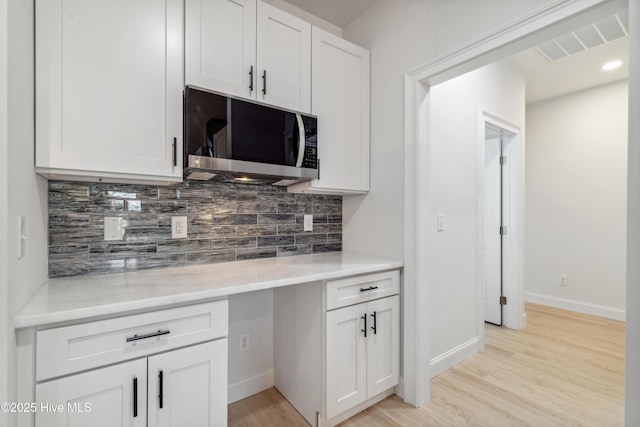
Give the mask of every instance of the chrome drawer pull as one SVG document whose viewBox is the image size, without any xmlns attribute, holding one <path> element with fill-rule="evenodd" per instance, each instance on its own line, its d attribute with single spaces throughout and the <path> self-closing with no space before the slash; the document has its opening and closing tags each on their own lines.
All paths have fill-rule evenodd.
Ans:
<svg viewBox="0 0 640 427">
<path fill-rule="evenodd" d="M 367 288 L 360 288 L 360 292 L 364 292 L 373 290 L 378 289 L 378 286 L 371 286 Z"/>
<path fill-rule="evenodd" d="M 142 335 L 135 334 L 133 337 L 130 337 L 126 338 L 126 342 L 131 342 L 144 339 L 155 337 L 168 334 L 170 333 L 170 330 L 157 330 L 159 331 L 153 333 Z"/>
</svg>

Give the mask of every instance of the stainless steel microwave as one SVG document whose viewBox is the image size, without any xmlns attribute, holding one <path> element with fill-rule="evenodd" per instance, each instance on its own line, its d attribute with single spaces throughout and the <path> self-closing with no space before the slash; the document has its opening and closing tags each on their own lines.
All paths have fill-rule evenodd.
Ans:
<svg viewBox="0 0 640 427">
<path fill-rule="evenodd" d="M 279 109 L 202 90 L 187 86 L 185 92 L 185 177 L 189 179 L 208 179 L 219 173 L 226 173 L 238 178 L 271 177 L 282 180 L 281 186 L 318 178 L 317 137 L 317 117 Z"/>
</svg>

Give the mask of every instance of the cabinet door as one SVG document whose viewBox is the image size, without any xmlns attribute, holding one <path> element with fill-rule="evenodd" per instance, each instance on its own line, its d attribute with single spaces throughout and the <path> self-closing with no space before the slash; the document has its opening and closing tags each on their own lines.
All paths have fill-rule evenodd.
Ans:
<svg viewBox="0 0 640 427">
<path fill-rule="evenodd" d="M 370 56 L 369 51 L 314 26 L 313 30 L 312 47 L 312 114 L 318 115 L 318 157 L 320 161 L 320 179 L 312 182 L 312 186 L 325 189 L 344 190 L 348 192 L 367 192 L 369 188 L 369 90 Z"/>
<path fill-rule="evenodd" d="M 397 295 L 367 303 L 367 310 L 369 318 L 369 330 L 367 340 L 367 399 L 372 397 L 398 384 L 399 380 L 399 298 Z"/>
<path fill-rule="evenodd" d="M 36 166 L 41 173 L 65 173 L 94 177 L 111 177 L 115 174 L 151 179 L 176 181 L 182 179 L 182 116 L 183 64 L 182 60 L 183 32 L 183 8 L 181 0 L 36 0 Z M 174 141 L 176 158 L 174 167 Z"/>
<path fill-rule="evenodd" d="M 310 113 L 311 107 L 311 25 L 306 22 L 259 0 L 257 11 L 257 61 L 258 69 L 257 82 L 258 94 L 257 99 L 274 105 L 302 112 Z"/>
<path fill-rule="evenodd" d="M 39 409 L 35 415 L 35 427 L 82 427 L 86 426 L 99 427 L 142 427 L 146 426 L 146 405 L 147 359 L 144 358 L 59 379 L 36 385 L 36 400 Z M 48 410 L 43 410 L 41 405 L 52 404 Z M 63 405 L 54 412 L 52 408 Z M 133 384 L 137 378 L 137 385 Z"/>
<path fill-rule="evenodd" d="M 218 340 L 149 357 L 149 404 L 148 415 L 150 427 L 179 427 L 183 426 L 202 427 L 227 426 L 227 338 Z"/>
<path fill-rule="evenodd" d="M 327 324 L 326 331 L 326 418 L 331 418 L 352 407 L 366 400 L 366 339 L 362 330 L 365 329 L 366 309 L 366 304 L 361 304 L 327 312 L 326 319 Z"/>
<path fill-rule="evenodd" d="M 187 0 L 185 14 L 185 76 L 186 84 L 214 90 L 242 97 L 255 99 L 255 80 L 257 72 L 255 68 L 256 54 L 256 0 Z"/>
</svg>

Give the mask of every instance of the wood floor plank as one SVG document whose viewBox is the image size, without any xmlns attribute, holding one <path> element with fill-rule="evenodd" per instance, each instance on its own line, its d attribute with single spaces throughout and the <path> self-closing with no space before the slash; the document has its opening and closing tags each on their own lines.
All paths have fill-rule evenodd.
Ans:
<svg viewBox="0 0 640 427">
<path fill-rule="evenodd" d="M 413 408 L 394 395 L 342 423 L 341 427 L 504 426 L 622 426 L 624 409 L 624 323 L 588 315 L 527 303 L 527 327 L 517 332 L 487 324 L 484 350 L 432 380 L 430 402 L 422 408 Z M 229 406 L 229 425 L 236 427 L 271 426 L 304 426 L 308 425 L 274 388 Z"/>
</svg>

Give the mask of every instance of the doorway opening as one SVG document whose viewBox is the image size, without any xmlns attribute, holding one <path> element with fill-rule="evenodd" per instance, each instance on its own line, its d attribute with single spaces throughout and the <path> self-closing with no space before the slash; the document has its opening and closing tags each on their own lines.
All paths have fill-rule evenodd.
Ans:
<svg viewBox="0 0 640 427">
<path fill-rule="evenodd" d="M 429 225 L 426 213 L 432 208 L 429 185 L 431 178 L 430 171 L 421 165 L 429 164 L 432 137 L 429 132 L 432 124 L 429 120 L 431 108 L 431 87 L 564 34 L 628 6 L 626 2 L 615 0 L 597 0 L 577 3 L 570 0 L 560 0 L 542 8 L 535 13 L 474 41 L 451 53 L 410 70 L 405 77 L 405 210 L 404 225 L 405 246 L 404 255 L 405 266 L 404 287 L 404 383 L 403 392 L 405 400 L 417 406 L 423 405 L 429 399 L 429 379 L 431 350 L 430 341 L 431 332 L 438 327 L 423 310 L 430 304 L 435 274 L 422 262 L 422 257 L 434 244 L 428 238 Z M 524 303 L 522 295 L 517 295 L 517 303 L 509 306 L 519 310 L 523 309 Z M 482 254 L 482 237 L 478 236 L 479 254 Z M 637 396 L 636 390 L 627 388 L 628 395 Z M 637 22 L 637 16 L 630 14 L 630 22 Z M 482 263 L 477 263 L 480 278 L 482 274 Z M 635 128 L 630 126 L 631 136 L 635 135 Z M 524 324 L 525 318 L 518 316 L 520 322 Z M 477 303 L 484 305 L 481 297 Z"/>
</svg>

